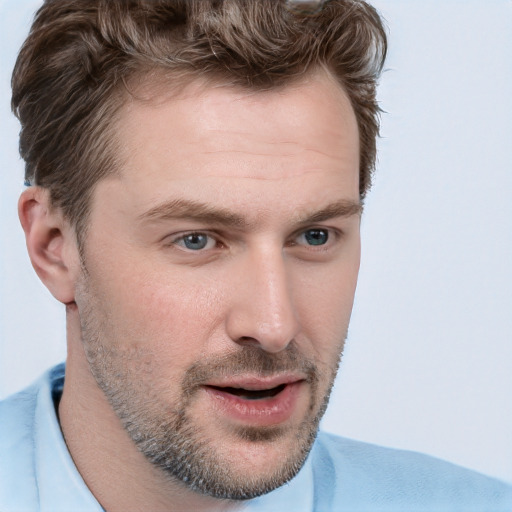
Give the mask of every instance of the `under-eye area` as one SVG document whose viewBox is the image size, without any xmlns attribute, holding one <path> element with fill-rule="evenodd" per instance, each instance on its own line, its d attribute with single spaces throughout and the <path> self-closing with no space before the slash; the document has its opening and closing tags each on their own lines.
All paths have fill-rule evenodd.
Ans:
<svg viewBox="0 0 512 512">
<path fill-rule="evenodd" d="M 208 386 L 212 389 L 237 396 L 244 399 L 253 400 L 264 399 L 273 397 L 277 395 L 285 389 L 286 384 L 281 384 L 281 385 L 268 389 L 261 389 L 257 390 L 232 387 Z"/>
</svg>

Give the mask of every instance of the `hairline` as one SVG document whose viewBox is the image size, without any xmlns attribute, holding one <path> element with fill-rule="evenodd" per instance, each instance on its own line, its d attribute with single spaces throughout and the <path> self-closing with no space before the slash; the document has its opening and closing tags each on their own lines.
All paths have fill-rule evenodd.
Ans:
<svg viewBox="0 0 512 512">
<path fill-rule="evenodd" d="M 282 91 L 309 81 L 316 76 L 323 75 L 345 95 L 355 116 L 358 133 L 358 151 L 359 157 L 361 152 L 360 123 L 355 111 L 351 96 L 332 70 L 322 61 L 300 73 L 284 76 L 279 80 L 265 87 L 237 83 L 228 76 L 220 73 L 204 73 L 197 71 L 185 71 L 181 73 L 158 66 L 140 69 L 134 72 L 128 80 L 122 80 L 110 94 L 107 104 L 113 108 L 113 115 L 109 121 L 103 125 L 102 135 L 107 137 L 105 151 L 112 164 L 87 190 L 87 199 L 80 217 L 62 212 L 74 230 L 79 251 L 83 256 L 89 227 L 89 221 L 95 189 L 102 180 L 122 173 L 122 167 L 126 162 L 127 156 L 121 158 L 122 141 L 118 140 L 116 127 L 121 120 L 121 115 L 131 101 L 153 105 L 163 100 L 165 102 L 178 98 L 188 87 L 197 85 L 198 89 L 193 93 L 198 95 L 212 88 L 226 88 L 236 92 L 248 92 L 259 94 Z M 51 206 L 62 209 L 59 205 L 52 204 Z M 112 99 L 119 94 L 117 102 Z M 360 164 L 358 170 L 358 178 L 360 178 Z M 363 204 L 363 199 L 360 195 L 360 203 Z"/>
</svg>

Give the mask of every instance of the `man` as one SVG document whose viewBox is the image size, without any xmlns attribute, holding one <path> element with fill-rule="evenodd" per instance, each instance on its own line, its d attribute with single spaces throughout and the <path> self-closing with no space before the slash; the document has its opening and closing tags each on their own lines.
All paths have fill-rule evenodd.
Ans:
<svg viewBox="0 0 512 512">
<path fill-rule="evenodd" d="M 346 336 L 359 265 L 361 209 L 374 165 L 378 126 L 375 87 L 385 56 L 386 42 L 380 18 L 368 4 L 352 1 L 317 3 L 261 1 L 197 1 L 83 2 L 56 0 L 45 3 L 21 52 L 13 77 L 13 105 L 22 125 L 21 150 L 27 166 L 27 189 L 20 198 L 19 211 L 34 269 L 54 296 L 67 307 L 68 355 L 66 366 L 53 369 L 38 384 L 4 402 L 0 410 L 0 510 L 11 510 L 353 510 L 510 510 L 512 493 L 505 485 L 428 457 L 377 448 L 317 433 Z"/>
</svg>

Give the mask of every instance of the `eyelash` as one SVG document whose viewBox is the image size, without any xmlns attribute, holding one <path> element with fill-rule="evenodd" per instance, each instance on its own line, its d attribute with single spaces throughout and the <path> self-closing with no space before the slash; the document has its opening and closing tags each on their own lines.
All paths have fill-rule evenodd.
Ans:
<svg viewBox="0 0 512 512">
<path fill-rule="evenodd" d="M 299 232 L 293 235 L 290 240 L 285 246 L 292 247 L 302 246 L 306 247 L 311 251 L 327 251 L 343 234 L 341 231 L 330 228 L 322 227 L 310 227 Z M 223 247 L 224 243 L 220 240 L 220 236 L 207 231 L 190 231 L 174 236 L 168 245 L 177 246 L 186 252 L 195 253 L 200 253 Z M 324 232 L 327 236 L 326 242 L 317 245 L 297 242 L 300 237 L 306 237 L 308 232 L 312 234 L 315 232 Z M 206 244 L 202 247 L 195 249 L 185 246 L 186 237 L 207 237 Z M 215 245 L 207 248 L 209 241 L 213 241 Z"/>
</svg>

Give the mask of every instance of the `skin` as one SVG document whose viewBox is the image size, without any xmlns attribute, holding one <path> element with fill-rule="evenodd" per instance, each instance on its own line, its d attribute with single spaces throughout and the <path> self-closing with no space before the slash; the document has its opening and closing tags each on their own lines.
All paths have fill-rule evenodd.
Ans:
<svg viewBox="0 0 512 512">
<path fill-rule="evenodd" d="M 196 389 L 186 407 L 186 421 L 195 428 L 230 478 L 262 480 L 279 473 L 284 461 L 294 457 L 301 463 L 299 451 L 307 445 L 303 429 L 316 429 L 313 419 L 319 419 L 335 375 L 350 317 L 360 261 L 359 162 L 358 131 L 354 113 L 346 94 L 327 74 L 319 73 L 283 90 L 258 93 L 192 84 L 176 95 L 149 102 L 130 100 L 122 111 L 118 132 L 121 173 L 101 180 L 94 190 L 82 264 L 73 230 L 59 212 L 49 207 L 47 192 L 32 186 L 20 198 L 19 210 L 34 268 L 56 298 L 67 305 L 68 355 L 65 386 L 59 409 L 60 422 L 70 453 L 87 485 L 106 510 L 223 510 L 237 506 L 236 502 L 212 497 L 187 487 L 154 464 L 138 450 L 123 424 L 105 389 L 120 384 L 110 375 L 123 373 L 122 401 L 144 408 L 141 416 L 170 415 L 184 403 L 183 382 L 192 367 L 235 358 L 242 353 L 263 353 L 290 373 L 290 353 L 316 368 L 317 383 L 301 379 L 292 412 L 277 425 L 279 433 L 259 442 L 239 434 L 244 424 L 231 415 L 203 388 Z M 198 210 L 177 211 L 184 199 L 229 215 L 231 220 L 197 216 Z M 201 250 L 187 248 L 183 236 L 192 232 L 204 234 L 208 244 Z M 329 237 L 324 245 L 311 245 L 306 236 L 313 230 Z M 248 363 L 242 375 L 260 372 Z M 235 366 L 226 363 L 224 374 L 235 372 Z M 266 432 L 277 426 L 256 427 L 255 431 Z M 313 219 L 322 210 L 322 220 Z"/>
</svg>

